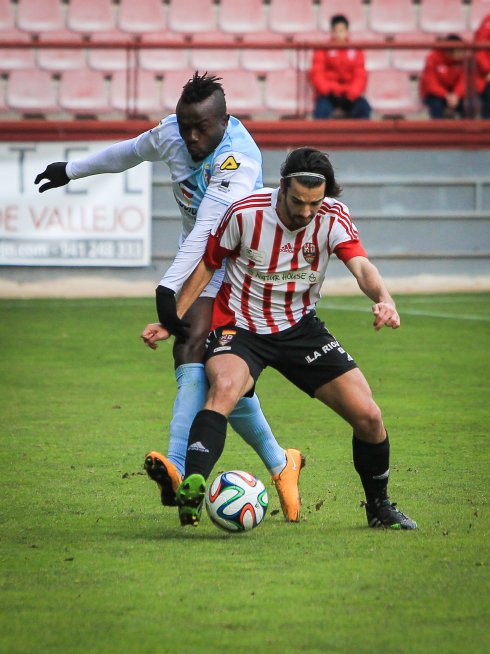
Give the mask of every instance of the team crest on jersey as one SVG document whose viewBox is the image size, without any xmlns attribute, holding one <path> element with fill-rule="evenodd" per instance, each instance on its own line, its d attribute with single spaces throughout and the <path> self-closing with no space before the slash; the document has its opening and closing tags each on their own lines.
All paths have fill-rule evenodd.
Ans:
<svg viewBox="0 0 490 654">
<path fill-rule="evenodd" d="M 307 263 L 312 264 L 315 260 L 317 256 L 317 249 L 315 243 L 309 242 L 304 244 L 302 250 L 304 259 Z"/>
<path fill-rule="evenodd" d="M 236 334 L 236 330 L 223 330 L 221 335 L 219 339 L 218 338 L 218 343 L 220 346 L 224 346 L 228 345 Z"/>
<path fill-rule="evenodd" d="M 212 175 L 211 168 L 211 163 L 207 162 L 203 167 L 202 172 L 205 180 L 205 184 L 208 185 Z"/>
<path fill-rule="evenodd" d="M 231 155 L 226 158 L 226 159 L 222 164 L 220 167 L 220 170 L 227 170 L 231 171 L 236 170 L 238 169 L 240 165 L 232 155 Z"/>
</svg>

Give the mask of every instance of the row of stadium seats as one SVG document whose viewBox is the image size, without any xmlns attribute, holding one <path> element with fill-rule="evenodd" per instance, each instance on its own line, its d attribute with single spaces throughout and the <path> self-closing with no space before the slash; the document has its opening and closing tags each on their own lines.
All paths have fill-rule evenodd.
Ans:
<svg viewBox="0 0 490 654">
<path fill-rule="evenodd" d="M 125 113 L 156 119 L 173 112 L 185 81 L 192 76 L 193 69 L 182 71 L 168 71 L 164 76 L 148 71 L 119 71 L 110 76 L 100 72 L 88 69 L 70 71 L 60 76 L 54 76 L 45 70 L 14 70 L 5 82 L 5 87 L 0 94 L 0 113 L 3 117 L 12 112 L 17 116 L 39 116 L 50 119 L 75 117 L 80 118 L 96 117 L 121 118 Z M 229 112 L 237 116 L 257 118 L 274 118 L 312 115 L 312 92 L 305 72 L 292 70 L 270 72 L 265 76 L 259 76 L 252 72 L 238 69 L 226 71 L 222 74 Z M 416 81 L 407 72 L 390 69 L 370 72 L 366 95 L 378 115 L 405 115 L 419 112 L 421 108 L 417 93 Z"/>
<path fill-rule="evenodd" d="M 367 30 L 384 35 L 390 35 L 418 31 L 439 35 L 454 32 L 474 31 L 484 15 L 490 11 L 490 0 L 184 0 L 67 0 L 0 0 L 0 34 L 19 31 L 30 36 L 38 37 L 66 30 L 88 38 L 97 33 L 118 31 L 121 35 L 135 37 L 150 33 L 169 31 L 189 38 L 198 37 L 204 33 L 218 31 L 238 37 L 268 30 L 289 37 L 302 33 L 329 32 L 330 18 L 334 13 L 343 13 L 349 18 L 351 33 Z"/>
</svg>

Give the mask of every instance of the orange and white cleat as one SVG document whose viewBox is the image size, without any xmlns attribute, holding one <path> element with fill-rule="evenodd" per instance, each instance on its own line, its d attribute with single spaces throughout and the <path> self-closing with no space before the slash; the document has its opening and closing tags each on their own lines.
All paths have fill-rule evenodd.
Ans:
<svg viewBox="0 0 490 654">
<path fill-rule="evenodd" d="M 158 452 L 152 451 L 145 456 L 144 468 L 150 478 L 157 483 L 160 491 L 162 504 L 166 506 L 176 506 L 176 492 L 182 481 L 182 476 L 174 464 L 168 459 Z"/>
<path fill-rule="evenodd" d="M 272 476 L 272 481 L 276 488 L 285 519 L 289 522 L 299 522 L 300 518 L 301 499 L 299 492 L 299 478 L 301 470 L 305 465 L 305 458 L 299 450 L 295 449 L 286 449 L 286 467 L 278 474 Z"/>
</svg>

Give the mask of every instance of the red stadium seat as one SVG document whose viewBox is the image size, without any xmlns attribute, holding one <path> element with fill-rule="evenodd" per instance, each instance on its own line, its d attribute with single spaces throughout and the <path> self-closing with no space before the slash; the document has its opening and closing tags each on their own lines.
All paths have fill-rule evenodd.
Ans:
<svg viewBox="0 0 490 654">
<path fill-rule="evenodd" d="M 193 76 L 195 71 L 189 67 L 187 70 L 173 71 L 169 71 L 164 74 L 162 92 L 162 104 L 167 111 L 174 113 L 178 101 L 182 92 L 183 87 Z"/>
<path fill-rule="evenodd" d="M 253 72 L 237 69 L 233 71 L 228 70 L 221 74 L 223 87 L 226 95 L 227 110 L 231 114 L 238 117 L 247 117 L 260 112 L 264 110 L 261 89 L 257 76 Z"/>
<path fill-rule="evenodd" d="M 9 76 L 7 88 L 6 100 L 8 107 L 12 110 L 25 114 L 44 114 L 59 111 L 56 95 L 56 90 L 50 73 L 34 68 L 35 69 L 17 70 L 12 72 Z"/>
<path fill-rule="evenodd" d="M 27 49 L 11 47 L 0 50 L 0 72 L 7 72 L 11 70 L 31 68 L 35 66 L 34 50 L 27 48 Z M 3 43 L 17 42 L 31 43 L 31 38 L 26 32 L 22 32 L 14 28 L 6 30 L 3 30 L 0 34 L 1 39 Z"/>
<path fill-rule="evenodd" d="M 393 49 L 392 54 L 392 64 L 393 68 L 413 73 L 417 73 L 421 72 L 423 68 L 430 49 Z M 395 43 L 412 42 L 427 42 L 433 40 L 435 37 L 419 31 L 418 32 L 401 34 L 396 36 Z"/>
<path fill-rule="evenodd" d="M 238 116 L 249 116 L 263 110 L 259 83 L 254 73 L 238 69 L 233 71 L 225 71 L 220 75 L 226 95 L 227 108 L 229 113 Z M 173 112 L 181 94 L 183 86 L 194 75 L 194 68 L 187 71 L 171 71 L 165 74 L 162 93 L 163 103 L 166 109 Z"/>
<path fill-rule="evenodd" d="M 265 93 L 265 103 L 266 109 L 281 117 L 303 116 L 312 112 L 313 104 L 313 93 L 305 72 L 298 71 L 291 69 L 287 71 L 273 72 L 267 75 Z"/>
<path fill-rule="evenodd" d="M 220 30 L 237 35 L 248 35 L 265 30 L 267 26 L 265 7 L 262 0 L 221 0 L 219 16 L 218 22 Z"/>
<path fill-rule="evenodd" d="M 231 48 L 217 49 L 190 49 L 190 66 L 202 71 L 207 71 L 216 73 L 226 69 L 234 69 L 239 67 L 239 52 L 236 46 L 236 41 L 233 35 L 224 33 L 219 31 L 214 31 L 196 35 L 195 40 L 200 42 L 211 43 L 219 43 L 228 44 Z"/>
<path fill-rule="evenodd" d="M 265 73 L 277 70 L 284 70 L 290 67 L 290 52 L 287 48 L 281 49 L 249 49 L 243 48 L 241 54 L 241 65 L 243 69 L 261 73 Z M 259 42 L 270 43 L 277 43 L 287 45 L 284 35 L 268 31 L 245 35 L 242 43 L 255 43 Z"/>
<path fill-rule="evenodd" d="M 59 104 L 62 109 L 76 115 L 95 115 L 110 112 L 110 108 L 104 75 L 100 72 L 87 69 L 81 69 L 81 70 L 68 72 L 62 76 L 59 89 Z"/>
<path fill-rule="evenodd" d="M 10 0 L 0 0 L 0 38 L 1 36 L 1 31 L 6 30 L 12 30 L 15 26 L 14 19 L 13 6 Z"/>
<path fill-rule="evenodd" d="M 490 15 L 490 0 L 472 0 L 469 9 L 469 29 L 473 31 L 477 30 L 486 15 Z"/>
<path fill-rule="evenodd" d="M 412 0 L 398 0 L 394 3 L 393 0 L 371 0 L 369 22 L 369 26 L 372 31 L 382 33 L 388 35 L 393 35 L 405 32 L 412 32 L 417 30 L 415 9 Z"/>
<path fill-rule="evenodd" d="M 467 28 L 465 10 L 461 0 L 423 0 L 420 6 L 419 21 L 421 31 L 442 35 L 446 35 L 450 33 L 460 33 L 466 31 Z"/>
<path fill-rule="evenodd" d="M 294 35 L 293 42 L 298 43 L 304 43 L 308 46 L 304 49 L 293 51 L 291 53 L 292 66 L 297 68 L 300 70 L 305 71 L 310 69 L 313 55 L 313 46 L 308 45 L 312 43 L 319 47 L 324 47 L 328 42 L 329 34 L 318 30 L 313 32 L 299 32 Z"/>
<path fill-rule="evenodd" d="M 64 29 L 65 25 L 64 20 L 64 15 L 62 9 L 62 4 L 59 0 L 55 0 L 50 2 L 43 2 L 39 0 L 21 0 L 18 4 L 17 19 L 17 27 L 24 31 L 36 34 L 41 34 L 48 31 L 58 31 Z"/>
<path fill-rule="evenodd" d="M 212 32 L 217 28 L 216 23 L 216 15 L 213 0 L 183 0 L 172 0 L 168 10 L 168 30 L 186 34 L 198 38 L 198 34 L 204 32 Z"/>
<path fill-rule="evenodd" d="M 111 105 L 114 110 L 133 114 L 148 116 L 161 114 L 163 110 L 160 98 L 160 87 L 154 73 L 146 71 L 138 71 L 136 75 L 129 74 L 129 80 L 126 71 L 118 71 L 113 76 L 111 90 Z"/>
<path fill-rule="evenodd" d="M 111 0 L 70 0 L 67 12 L 67 27 L 73 31 L 82 33 L 89 36 L 95 32 L 106 32 L 116 29 L 113 5 Z"/>
<path fill-rule="evenodd" d="M 269 28 L 273 31 L 293 36 L 297 32 L 317 31 L 317 20 L 313 4 L 313 0 L 271 0 L 269 15 Z"/>
<path fill-rule="evenodd" d="M 152 43 L 167 43 L 171 44 L 176 43 L 182 45 L 182 48 L 143 48 L 139 50 L 139 65 L 144 70 L 160 72 L 175 70 L 186 70 L 189 66 L 189 51 L 184 47 L 185 41 L 184 35 L 166 31 L 168 32 L 160 32 L 150 33 L 142 35 L 141 43 L 151 44 Z"/>
<path fill-rule="evenodd" d="M 389 68 L 391 64 L 391 52 L 389 48 L 377 49 L 372 49 L 364 49 L 366 71 L 380 70 Z M 381 34 L 376 34 L 368 30 L 357 32 L 351 39 L 352 41 L 356 40 L 377 43 L 383 43 L 385 42 Z"/>
<path fill-rule="evenodd" d="M 137 65 L 136 51 L 130 49 L 129 52 L 125 45 L 131 45 L 132 40 L 129 34 L 116 30 L 108 32 L 99 32 L 94 34 L 91 39 L 92 43 L 104 42 L 121 44 L 121 48 L 104 48 L 98 49 L 92 48 L 88 49 L 88 63 L 90 68 L 107 73 L 111 73 L 129 68 L 133 68 Z"/>
<path fill-rule="evenodd" d="M 59 73 L 69 70 L 74 70 L 85 67 L 86 61 L 86 54 L 83 48 L 83 40 L 81 35 L 74 33 L 66 29 L 39 35 L 40 44 L 44 41 L 76 43 L 80 44 L 80 49 L 53 48 L 46 49 L 42 48 L 38 48 L 37 53 L 37 63 L 40 68 L 55 73 Z"/>
<path fill-rule="evenodd" d="M 129 34 L 138 35 L 149 32 L 164 31 L 166 27 L 166 17 L 162 0 L 146 0 L 138 2 L 134 0 L 120 0 L 119 7 L 119 12 L 117 25 L 120 30 Z"/>
<path fill-rule="evenodd" d="M 419 111 L 421 107 L 419 99 L 412 87 L 409 74 L 404 71 L 389 69 L 384 71 L 374 71 L 369 74 L 366 96 L 374 111 L 382 115 L 402 115 Z"/>
<path fill-rule="evenodd" d="M 330 22 L 332 15 L 341 14 L 345 15 L 349 22 L 349 32 L 351 33 L 359 31 L 363 31 L 367 29 L 367 25 L 366 6 L 363 0 L 321 0 L 319 11 L 319 25 L 320 29 L 326 32 L 330 32 Z"/>
</svg>

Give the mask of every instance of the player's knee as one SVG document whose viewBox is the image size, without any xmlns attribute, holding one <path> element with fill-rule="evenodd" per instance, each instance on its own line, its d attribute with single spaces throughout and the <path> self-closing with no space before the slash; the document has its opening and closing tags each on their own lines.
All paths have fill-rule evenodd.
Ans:
<svg viewBox="0 0 490 654">
<path fill-rule="evenodd" d="M 235 388 L 232 378 L 225 374 L 220 374 L 215 376 L 213 380 L 212 385 L 217 395 L 228 396 L 233 395 Z"/>
<path fill-rule="evenodd" d="M 214 375 L 210 378 L 210 387 L 208 397 L 204 408 L 206 408 L 221 412 L 225 415 L 229 415 L 235 407 L 240 397 L 240 391 L 237 387 L 236 383 L 227 375 L 220 374 Z"/>
<path fill-rule="evenodd" d="M 359 416 L 356 422 L 355 428 L 356 432 L 368 437 L 374 434 L 378 434 L 383 428 L 383 423 L 381 411 L 377 405 L 373 402 L 367 406 Z"/>
</svg>

